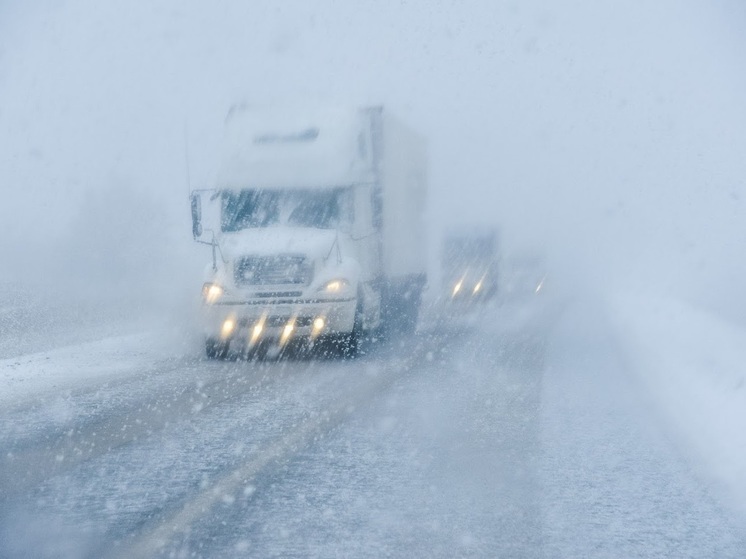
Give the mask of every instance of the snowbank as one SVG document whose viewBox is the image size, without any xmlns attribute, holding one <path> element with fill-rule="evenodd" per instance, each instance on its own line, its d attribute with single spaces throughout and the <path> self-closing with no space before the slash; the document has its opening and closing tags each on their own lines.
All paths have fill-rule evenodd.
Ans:
<svg viewBox="0 0 746 559">
<path fill-rule="evenodd" d="M 632 369 L 688 448 L 694 449 L 696 457 L 736 508 L 746 514 L 746 385 L 746 330 L 725 321 L 714 315 L 680 301 L 649 297 L 624 295 L 610 300 L 611 314 L 618 336 Z"/>
<path fill-rule="evenodd" d="M 0 407 L 30 400 L 37 400 L 54 393 L 110 381 L 157 368 L 158 362 L 184 353 L 178 340 L 163 333 L 146 332 L 137 334 L 111 337 L 91 342 L 0 360 Z"/>
</svg>

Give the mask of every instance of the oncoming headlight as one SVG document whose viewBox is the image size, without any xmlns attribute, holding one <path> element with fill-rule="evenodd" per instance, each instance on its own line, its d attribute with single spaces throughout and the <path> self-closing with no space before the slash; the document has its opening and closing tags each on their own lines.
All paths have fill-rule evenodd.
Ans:
<svg viewBox="0 0 746 559">
<path fill-rule="evenodd" d="M 455 297 L 461 290 L 463 286 L 464 280 L 462 277 L 453 287 L 452 292 L 452 297 Z"/>
<path fill-rule="evenodd" d="M 220 285 L 208 282 L 203 285 L 202 290 L 202 295 L 205 302 L 209 304 L 215 303 L 224 293 L 224 289 Z"/>
</svg>

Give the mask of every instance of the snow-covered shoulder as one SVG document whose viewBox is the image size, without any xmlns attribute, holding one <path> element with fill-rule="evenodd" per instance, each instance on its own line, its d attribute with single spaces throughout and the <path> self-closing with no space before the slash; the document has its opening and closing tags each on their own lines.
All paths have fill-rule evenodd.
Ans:
<svg viewBox="0 0 746 559">
<path fill-rule="evenodd" d="M 157 362 L 173 357 L 175 349 L 174 343 L 164 343 L 164 338 L 153 331 L 135 334 L 111 337 L 95 341 L 0 360 L 0 407 L 24 402 L 61 391 L 94 386 L 101 383 L 133 375 L 155 367 Z"/>
<path fill-rule="evenodd" d="M 609 300 L 612 319 L 619 340 L 624 346 L 632 368 L 645 388 L 689 448 L 693 448 L 715 482 L 723 485 L 723 491 L 732 497 L 734 505 L 746 513 L 746 388 L 746 329 L 722 319 L 714 314 L 679 300 L 637 295 L 617 295 Z"/>
</svg>

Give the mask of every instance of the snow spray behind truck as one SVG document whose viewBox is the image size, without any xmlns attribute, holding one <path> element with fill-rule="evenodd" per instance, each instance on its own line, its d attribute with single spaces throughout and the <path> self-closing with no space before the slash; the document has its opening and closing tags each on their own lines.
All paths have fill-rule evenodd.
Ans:
<svg viewBox="0 0 746 559">
<path fill-rule="evenodd" d="M 222 358 L 232 351 L 248 353 L 297 344 L 314 346 L 323 342 L 346 356 L 357 353 L 362 335 L 384 328 L 401 332 L 415 329 L 426 275 L 426 240 L 423 214 L 426 201 L 427 160 L 424 140 L 381 107 L 309 110 L 260 110 L 237 105 L 226 118 L 225 148 L 215 190 L 193 192 L 191 199 L 194 239 L 212 246 L 212 258 L 202 290 L 205 349 L 209 358 Z"/>
</svg>

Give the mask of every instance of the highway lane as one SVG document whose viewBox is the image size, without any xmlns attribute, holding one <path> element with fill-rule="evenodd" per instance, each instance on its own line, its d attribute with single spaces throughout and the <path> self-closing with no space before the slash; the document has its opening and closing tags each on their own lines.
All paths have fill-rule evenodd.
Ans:
<svg viewBox="0 0 746 559">
<path fill-rule="evenodd" d="M 174 527 L 172 516 L 201 500 L 204 488 L 219 484 L 248 463 L 267 467 L 303 447 L 354 412 L 399 375 L 411 370 L 432 344 L 443 346 L 432 334 L 409 339 L 403 344 L 382 344 L 371 347 L 368 355 L 354 361 L 330 360 L 285 360 L 274 362 L 214 362 L 191 358 L 167 362 L 125 380 L 67 392 L 39 403 L 3 410 L 1 440 L 4 464 L 2 482 L 3 545 L 17 550 L 46 539 L 77 542 L 89 554 L 98 554 L 116 541 L 129 538 L 133 533 L 158 531 L 158 526 Z M 25 529 L 15 531 L 21 521 Z"/>
<path fill-rule="evenodd" d="M 542 496 L 538 477 L 541 452 L 539 412 L 545 341 L 542 332 L 519 332 L 495 338 L 472 333 L 431 349 L 421 363 L 396 378 L 390 387 L 315 444 L 306 447 L 279 467 L 253 479 L 251 493 L 223 502 L 214 515 L 197 524 L 186 538 L 171 542 L 170 552 L 188 554 L 195 551 L 209 557 L 250 555 L 260 557 L 371 557 L 542 556 Z"/>
<path fill-rule="evenodd" d="M 744 551 L 743 526 L 711 492 L 640 399 L 611 335 L 597 316 L 589 322 L 577 310 L 500 308 L 500 321 L 484 322 L 496 309 L 479 316 L 433 321 L 414 337 L 369 346 L 367 354 L 355 360 L 208 361 L 194 354 L 154 363 L 135 374 L 0 411 L 0 448 L 4 462 L 0 503 L 0 556 L 15 557 L 377 557 L 386 556 L 447 557 L 664 556 L 673 549 L 677 556 L 741 557 Z"/>
</svg>

